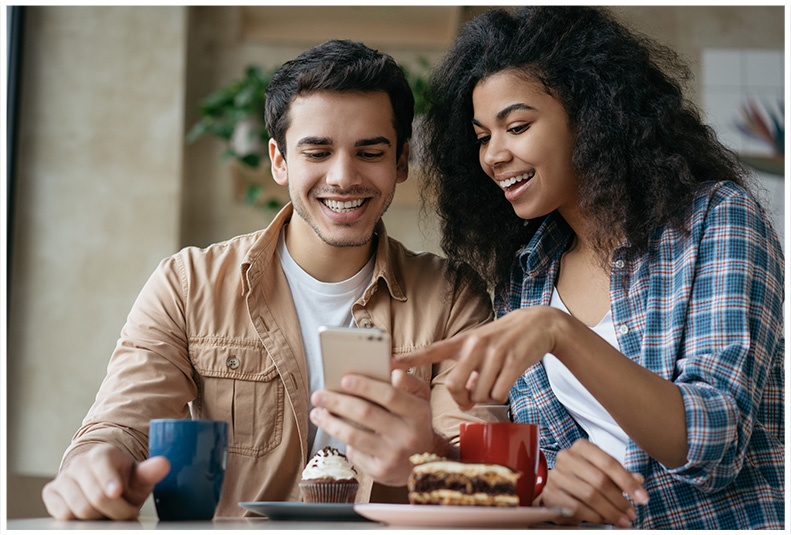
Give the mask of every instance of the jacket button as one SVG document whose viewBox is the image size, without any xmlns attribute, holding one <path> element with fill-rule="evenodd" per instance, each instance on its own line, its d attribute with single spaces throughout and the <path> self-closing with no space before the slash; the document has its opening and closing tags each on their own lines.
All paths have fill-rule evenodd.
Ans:
<svg viewBox="0 0 791 535">
<path fill-rule="evenodd" d="M 371 328 L 373 325 L 370 319 L 365 318 L 361 320 L 359 324 L 361 328 Z"/>
<path fill-rule="evenodd" d="M 627 325 L 623 324 L 619 327 L 619 332 L 624 335 L 628 333 L 629 331 L 629 329 Z"/>
<path fill-rule="evenodd" d="M 233 370 L 237 369 L 240 365 L 240 361 L 237 357 L 233 356 L 230 356 L 226 361 L 226 365 L 229 369 Z"/>
<path fill-rule="evenodd" d="M 625 262 L 622 260 L 620 259 L 615 262 L 615 267 L 619 269 L 621 269 L 625 266 Z"/>
</svg>

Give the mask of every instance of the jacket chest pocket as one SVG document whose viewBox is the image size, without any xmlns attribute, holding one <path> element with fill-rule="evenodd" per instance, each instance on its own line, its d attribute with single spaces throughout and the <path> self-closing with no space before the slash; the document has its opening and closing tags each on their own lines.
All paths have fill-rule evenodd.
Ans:
<svg viewBox="0 0 791 535">
<path fill-rule="evenodd" d="M 191 407 L 193 418 L 227 421 L 230 425 L 229 452 L 252 456 L 264 456 L 279 445 L 282 439 L 285 398 L 285 390 L 274 363 L 269 359 L 263 348 L 195 344 L 190 342 L 190 356 L 196 373 L 195 380 L 198 387 L 198 395 Z"/>
</svg>

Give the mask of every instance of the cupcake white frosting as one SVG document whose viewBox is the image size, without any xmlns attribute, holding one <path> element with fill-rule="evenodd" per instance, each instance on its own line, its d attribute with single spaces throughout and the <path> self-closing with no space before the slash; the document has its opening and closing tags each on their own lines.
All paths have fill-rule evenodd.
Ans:
<svg viewBox="0 0 791 535">
<path fill-rule="evenodd" d="M 302 479 L 326 479 L 347 480 L 356 478 L 357 472 L 353 465 L 349 462 L 347 458 L 336 449 L 328 446 L 318 452 L 310 461 L 302 472 Z"/>
</svg>

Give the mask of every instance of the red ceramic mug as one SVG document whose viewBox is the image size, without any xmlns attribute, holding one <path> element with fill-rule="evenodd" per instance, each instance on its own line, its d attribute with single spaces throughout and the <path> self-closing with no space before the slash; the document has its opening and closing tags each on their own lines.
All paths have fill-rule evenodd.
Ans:
<svg viewBox="0 0 791 535">
<path fill-rule="evenodd" d="M 539 429 L 538 425 L 510 422 L 483 422 L 479 423 L 460 423 L 460 456 L 462 460 L 467 461 L 502 464 L 522 473 L 517 482 L 517 492 L 521 506 L 531 506 L 534 499 L 541 493 L 547 478 L 547 461 L 539 446 Z"/>
</svg>

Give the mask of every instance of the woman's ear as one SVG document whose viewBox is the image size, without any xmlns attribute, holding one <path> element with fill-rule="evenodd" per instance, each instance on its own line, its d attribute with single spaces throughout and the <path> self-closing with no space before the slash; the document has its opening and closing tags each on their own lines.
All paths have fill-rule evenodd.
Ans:
<svg viewBox="0 0 791 535">
<path fill-rule="evenodd" d="M 268 145 L 271 168 L 272 175 L 276 183 L 283 186 L 287 186 L 288 180 L 287 163 L 285 157 L 279 149 L 276 141 L 270 138 Z"/>
</svg>

